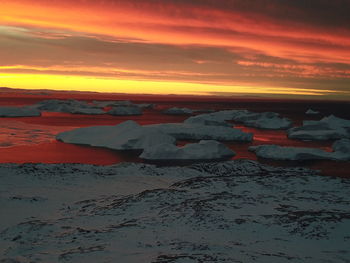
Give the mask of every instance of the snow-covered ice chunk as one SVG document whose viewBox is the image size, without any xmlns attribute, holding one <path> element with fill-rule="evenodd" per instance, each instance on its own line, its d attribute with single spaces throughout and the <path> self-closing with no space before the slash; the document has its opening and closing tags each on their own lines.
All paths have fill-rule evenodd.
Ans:
<svg viewBox="0 0 350 263">
<path fill-rule="evenodd" d="M 333 115 L 331 115 L 326 117 L 325 117 L 320 120 L 320 122 L 329 124 L 331 128 L 332 127 L 339 127 L 350 128 L 350 120 L 345 119 L 337 117 Z"/>
<path fill-rule="evenodd" d="M 332 157 L 338 160 L 350 160 L 350 139 L 341 139 L 339 140 L 334 142 L 332 146 L 334 152 Z"/>
<path fill-rule="evenodd" d="M 56 139 L 67 143 L 80 144 L 107 148 L 117 150 L 142 150 L 148 147 L 153 147 L 158 144 L 166 143 L 173 144 L 176 142 L 175 138 L 154 129 L 147 129 L 133 121 L 127 121 L 115 126 L 97 126 L 80 128 L 60 133 L 56 136 Z"/>
<path fill-rule="evenodd" d="M 96 115 L 105 114 L 106 112 L 100 109 L 92 108 L 73 108 L 69 110 L 69 113 L 76 114 L 81 114 L 92 115 Z"/>
<path fill-rule="evenodd" d="M 320 149 L 309 148 L 303 147 L 286 147 L 275 145 L 261 145 L 257 146 L 249 146 L 249 150 L 254 152 L 259 157 L 268 159 L 279 160 L 294 160 L 292 161 L 301 160 L 315 160 L 328 159 L 332 159 L 332 153 L 326 152 Z"/>
<path fill-rule="evenodd" d="M 115 107 L 109 111 L 107 113 L 111 115 L 118 116 L 125 116 L 138 115 L 142 115 L 142 112 L 140 108 L 139 107 L 135 107 L 131 106 L 132 107 L 126 106 L 122 106 L 118 107 Z"/>
<path fill-rule="evenodd" d="M 334 152 L 327 152 L 323 150 L 315 148 L 297 147 L 286 147 L 275 145 L 265 145 L 253 146 L 249 147 L 249 151 L 254 151 L 258 157 L 277 160 L 293 160 L 291 161 L 300 160 L 321 160 L 325 159 L 332 160 L 339 160 L 343 161 L 350 160 L 350 139 L 342 139 L 333 143 L 332 147 Z"/>
<path fill-rule="evenodd" d="M 147 160 L 213 160 L 226 159 L 231 157 L 235 155 L 235 152 L 230 149 L 223 144 L 213 140 L 202 140 L 198 143 L 194 143 L 188 144 L 182 147 L 178 147 L 172 144 L 159 144 L 154 147 L 148 148 L 144 150 L 140 157 Z"/>
<path fill-rule="evenodd" d="M 192 112 L 194 111 L 188 108 L 183 108 L 173 107 L 168 109 L 167 109 L 163 111 L 164 114 L 175 115 L 186 115 L 194 113 Z"/>
<path fill-rule="evenodd" d="M 227 122 L 231 120 L 242 123 L 246 126 L 264 129 L 285 129 L 289 128 L 292 124 L 291 120 L 285 118 L 281 118 L 278 113 L 270 112 L 257 113 L 244 110 L 227 110 L 206 114 L 202 114 L 195 116 L 191 117 L 184 121 L 185 123 L 194 124 L 199 124 L 219 126 L 231 126 L 233 125 Z"/>
<path fill-rule="evenodd" d="M 270 112 L 257 113 L 241 111 L 239 112 L 233 116 L 233 120 L 238 122 L 242 122 L 245 126 L 263 129 L 276 129 L 276 130 L 291 128 L 292 122 L 290 119 L 286 118 L 281 118 L 278 113 Z"/>
<path fill-rule="evenodd" d="M 298 127 L 294 127 L 288 130 L 288 137 L 293 139 L 312 140 L 331 140 L 345 138 L 350 138 L 350 130 L 349 132 L 350 124 L 350 120 L 348 120 L 336 117 L 333 115 L 328 116 L 324 118 L 319 121 L 304 121 L 302 126 Z"/>
<path fill-rule="evenodd" d="M 0 117 L 29 117 L 34 116 L 32 117 L 41 116 L 41 112 L 38 110 L 34 108 L 29 106 L 19 107 L 11 107 L 5 106 L 7 107 L 1 106 L 0 109 Z"/>
<path fill-rule="evenodd" d="M 308 109 L 305 113 L 305 114 L 310 115 L 317 115 L 321 112 L 312 109 Z"/>
<path fill-rule="evenodd" d="M 253 138 L 253 134 L 244 132 L 238 129 L 227 127 L 220 126 L 200 125 L 193 125 L 185 123 L 167 123 L 165 124 L 159 124 L 147 125 L 144 127 L 157 130 L 175 137 L 176 139 L 183 140 L 208 140 L 231 141 L 245 141 L 250 142 Z"/>
<path fill-rule="evenodd" d="M 221 112 L 217 112 L 211 113 L 202 114 L 190 117 L 183 122 L 186 124 L 204 125 L 221 126 L 231 127 L 234 125 L 232 124 L 227 122 L 227 120 L 231 120 L 231 114 L 226 114 L 226 112 L 222 111 Z"/>
</svg>

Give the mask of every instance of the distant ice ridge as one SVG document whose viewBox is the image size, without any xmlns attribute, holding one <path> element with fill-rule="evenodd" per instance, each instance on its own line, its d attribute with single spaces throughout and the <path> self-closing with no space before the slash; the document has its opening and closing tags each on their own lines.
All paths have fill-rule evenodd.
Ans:
<svg viewBox="0 0 350 263">
<path fill-rule="evenodd" d="M 226 110 L 212 113 L 202 114 L 188 118 L 184 123 L 191 124 L 198 124 L 220 126 L 233 126 L 226 121 L 234 121 L 242 123 L 246 126 L 264 129 L 286 129 L 291 127 L 292 123 L 290 119 L 286 118 L 282 118 L 278 113 L 270 112 L 257 113 L 246 110 Z"/>
<path fill-rule="evenodd" d="M 349 238 L 350 218 L 349 206 L 350 186 L 349 180 L 345 179 L 320 176 L 314 171 L 303 168 L 289 168 L 273 167 L 246 160 L 237 160 L 217 163 L 204 163 L 183 167 L 158 167 L 151 165 L 126 163 L 110 166 L 102 166 L 71 164 L 0 164 L 0 180 L 7 183 L 0 184 L 2 214 L 0 220 L 0 261 L 25 263 L 33 261 L 40 262 L 146 262 L 262 262 L 281 263 L 346 262 L 350 260 Z"/>
<path fill-rule="evenodd" d="M 29 106 L 19 107 L 4 106 L 0 106 L 0 117 L 34 117 L 41 116 L 41 112 L 38 110 L 34 108 Z"/>
<path fill-rule="evenodd" d="M 128 100 L 121 100 L 119 101 L 93 101 L 93 105 L 94 105 L 101 108 L 108 107 L 137 107 L 142 109 L 146 108 L 151 109 L 155 107 L 157 105 L 150 103 L 139 103 L 137 104 L 132 102 Z"/>
<path fill-rule="evenodd" d="M 227 147 L 218 142 L 202 142 L 182 148 L 175 146 L 176 140 L 184 139 L 189 140 L 215 140 L 238 141 L 252 141 L 252 134 L 242 132 L 241 130 L 224 127 L 217 127 L 202 125 L 174 124 L 166 124 L 148 125 L 142 126 L 133 121 L 127 121 L 115 126 L 99 126 L 80 128 L 58 134 L 55 139 L 68 143 L 88 145 L 118 150 L 146 150 L 145 154 L 140 157 L 153 160 L 160 156 L 163 149 L 164 153 L 164 157 L 182 160 L 187 157 L 194 160 L 211 159 L 219 159 L 232 156 L 234 154 Z"/>
<path fill-rule="evenodd" d="M 310 140 L 332 140 L 344 138 L 350 138 L 350 120 L 339 118 L 333 115 L 323 118 L 319 121 L 304 121 L 302 126 L 298 127 L 294 127 L 288 130 L 288 137 L 293 139 Z"/>
<path fill-rule="evenodd" d="M 350 160 L 350 139 L 342 139 L 335 142 L 332 147 L 334 152 L 327 152 L 323 150 L 314 148 L 294 147 L 284 147 L 276 145 L 265 145 L 253 146 L 249 147 L 249 150 L 254 151 L 258 157 L 277 160 L 289 160 L 293 161 L 298 160 L 320 160 L 324 159 L 331 160 L 346 161 Z"/>
<path fill-rule="evenodd" d="M 155 104 L 135 104 L 129 101 L 95 101 L 91 104 L 85 102 L 72 99 L 64 100 L 51 99 L 42 101 L 30 107 L 32 107 L 42 111 L 61 112 L 75 114 L 87 114 L 91 115 L 106 114 L 107 112 L 103 109 L 106 107 L 114 107 L 108 113 L 114 115 L 142 115 L 142 108 L 153 108 Z"/>
<path fill-rule="evenodd" d="M 45 111 L 60 112 L 76 114 L 103 114 L 106 113 L 102 110 L 94 106 L 82 101 L 78 101 L 73 99 L 65 100 L 60 100 L 52 99 L 50 100 L 45 100 L 38 103 L 34 105 L 38 110 Z"/>
</svg>

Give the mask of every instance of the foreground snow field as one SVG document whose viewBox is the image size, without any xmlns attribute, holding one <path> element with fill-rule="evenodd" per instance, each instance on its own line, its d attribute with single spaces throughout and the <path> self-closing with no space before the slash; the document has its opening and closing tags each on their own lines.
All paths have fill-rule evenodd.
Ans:
<svg viewBox="0 0 350 263">
<path fill-rule="evenodd" d="M 110 166 L 96 166 L 77 164 L 27 164 L 23 165 L 7 164 L 0 165 L 0 205 L 1 209 L 0 226 L 0 262 L 191 262 L 350 262 L 350 242 L 350 180 L 346 179 L 318 176 L 317 172 L 301 168 L 275 168 L 244 159 L 226 162 L 199 164 L 183 167 L 158 167 L 151 165 L 126 163 Z"/>
</svg>

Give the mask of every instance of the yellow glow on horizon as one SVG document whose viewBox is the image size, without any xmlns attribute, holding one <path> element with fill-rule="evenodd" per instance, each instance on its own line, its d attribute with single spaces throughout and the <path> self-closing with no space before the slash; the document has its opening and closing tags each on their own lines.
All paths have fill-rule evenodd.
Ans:
<svg viewBox="0 0 350 263">
<path fill-rule="evenodd" d="M 220 93 L 222 95 L 234 93 L 241 94 L 264 94 L 319 95 L 324 95 L 335 91 L 326 90 L 304 89 L 281 87 L 263 87 L 228 85 L 222 85 L 181 82 L 138 80 L 129 80 L 110 78 L 104 78 L 80 76 L 69 76 L 41 74 L 24 74 L 0 73 L 0 86 L 7 87 L 25 89 L 69 90 L 76 91 L 86 91 L 116 93 L 143 94 L 166 94 L 189 95 L 216 95 Z"/>
</svg>

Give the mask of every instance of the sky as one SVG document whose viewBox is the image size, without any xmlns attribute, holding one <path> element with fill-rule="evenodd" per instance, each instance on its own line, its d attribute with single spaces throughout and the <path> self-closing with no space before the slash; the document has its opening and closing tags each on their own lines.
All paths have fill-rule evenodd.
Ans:
<svg viewBox="0 0 350 263">
<path fill-rule="evenodd" d="M 350 1 L 346 0 L 150 0 L 7 0 L 0 0 L 0 86 L 16 88 L 95 91 L 106 92 L 235 96 L 235 95 L 291 98 L 306 98 L 350 100 Z"/>
</svg>

